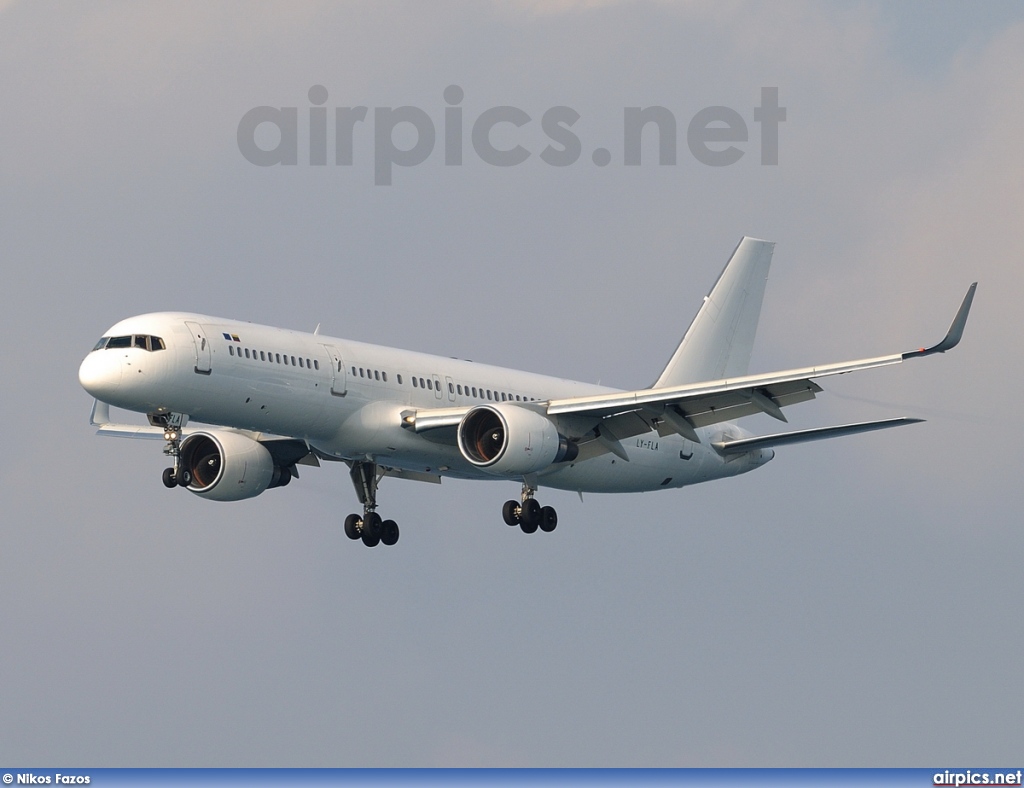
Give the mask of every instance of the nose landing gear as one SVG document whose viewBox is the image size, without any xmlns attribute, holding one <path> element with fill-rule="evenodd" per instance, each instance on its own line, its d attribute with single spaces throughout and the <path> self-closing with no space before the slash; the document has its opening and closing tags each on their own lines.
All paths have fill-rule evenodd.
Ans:
<svg viewBox="0 0 1024 788">
<path fill-rule="evenodd" d="M 182 435 L 182 429 L 188 421 L 188 414 L 172 413 L 164 414 L 149 414 L 149 420 L 152 426 L 162 426 L 164 430 L 163 435 L 165 442 L 163 453 L 172 459 L 172 467 L 165 469 L 162 474 L 162 483 L 170 489 L 178 485 L 187 487 L 191 480 L 183 477 L 182 468 L 180 462 L 180 447 Z"/>
</svg>

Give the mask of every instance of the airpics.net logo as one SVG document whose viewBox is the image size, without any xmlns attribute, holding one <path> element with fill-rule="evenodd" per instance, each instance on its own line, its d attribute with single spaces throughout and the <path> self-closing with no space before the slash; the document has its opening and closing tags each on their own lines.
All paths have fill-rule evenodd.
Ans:
<svg viewBox="0 0 1024 788">
<path fill-rule="evenodd" d="M 349 168 L 371 143 L 375 185 L 392 185 L 395 167 L 414 167 L 428 160 L 437 148 L 438 128 L 428 111 L 416 106 L 389 107 L 336 106 L 333 113 L 327 112 L 328 90 L 320 84 L 309 88 L 308 127 L 308 166 L 327 166 L 329 149 L 333 147 L 333 165 Z M 538 152 L 529 149 L 510 132 L 523 129 L 536 121 L 534 115 L 516 106 L 492 106 L 471 119 L 464 117 L 464 89 L 450 84 L 443 92 L 444 103 L 441 130 L 444 166 L 461 167 L 465 159 L 465 137 L 468 129 L 471 152 L 486 165 L 505 168 L 522 165 L 535 155 L 546 165 L 557 168 L 575 165 L 584 154 L 584 144 L 572 128 L 582 116 L 570 106 L 552 106 L 540 114 L 540 128 L 549 143 Z M 300 107 L 258 106 L 244 113 L 237 127 L 238 150 L 249 163 L 262 167 L 299 165 Z M 623 107 L 619 160 L 608 147 L 595 147 L 589 152 L 592 165 L 605 168 L 614 162 L 633 167 L 644 165 L 642 143 L 645 132 L 657 135 L 657 165 L 676 166 L 679 129 L 675 114 L 665 106 Z M 706 106 L 692 115 L 685 128 L 685 141 L 690 154 L 697 162 L 713 168 L 735 165 L 747 152 L 751 134 L 745 115 L 727 106 Z M 751 120 L 758 128 L 761 166 L 775 166 L 779 159 L 779 124 L 786 120 L 786 108 L 779 106 L 778 87 L 761 87 L 759 105 L 752 108 Z M 333 114 L 333 128 L 329 128 L 328 116 Z"/>
</svg>

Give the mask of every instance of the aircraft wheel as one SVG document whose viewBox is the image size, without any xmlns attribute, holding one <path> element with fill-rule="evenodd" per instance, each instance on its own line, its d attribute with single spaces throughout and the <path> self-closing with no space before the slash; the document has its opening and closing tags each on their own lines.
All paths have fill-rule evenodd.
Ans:
<svg viewBox="0 0 1024 788">
<path fill-rule="evenodd" d="M 369 534 L 379 538 L 381 534 L 382 518 L 375 512 L 371 512 L 364 518 L 362 532 L 364 535 Z"/>
<path fill-rule="evenodd" d="M 398 526 L 395 520 L 384 520 L 381 526 L 381 534 L 380 539 L 383 544 L 387 546 L 391 546 L 397 543 L 400 534 Z"/>
<path fill-rule="evenodd" d="M 352 540 L 356 540 L 360 538 L 359 526 L 362 519 L 356 514 L 350 514 L 346 519 L 344 525 L 344 531 L 347 537 Z"/>
<path fill-rule="evenodd" d="M 509 500 L 502 506 L 502 516 L 505 523 L 510 526 L 514 526 L 520 523 L 520 505 L 517 501 Z"/>
<path fill-rule="evenodd" d="M 557 511 L 552 507 L 546 506 L 541 509 L 539 526 L 542 531 L 547 532 L 553 531 L 557 525 Z"/>
<path fill-rule="evenodd" d="M 373 548 L 381 542 L 381 536 L 367 532 L 362 534 L 361 538 L 365 546 Z"/>
<path fill-rule="evenodd" d="M 539 503 L 533 498 L 529 498 L 521 505 L 520 520 L 520 527 L 526 533 L 534 533 L 537 529 L 541 520 L 541 508 Z"/>
<path fill-rule="evenodd" d="M 180 468 L 177 477 L 177 483 L 183 487 L 187 487 L 192 483 L 193 477 L 191 471 L 186 468 Z"/>
<path fill-rule="evenodd" d="M 166 468 L 162 474 L 162 481 L 165 487 L 170 488 L 176 487 L 178 483 L 174 473 L 174 468 Z"/>
</svg>

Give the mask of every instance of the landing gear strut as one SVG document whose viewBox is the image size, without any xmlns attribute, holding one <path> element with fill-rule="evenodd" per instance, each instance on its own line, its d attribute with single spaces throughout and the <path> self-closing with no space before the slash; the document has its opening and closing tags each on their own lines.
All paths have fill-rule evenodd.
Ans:
<svg viewBox="0 0 1024 788">
<path fill-rule="evenodd" d="M 150 414 L 149 419 L 152 426 L 162 426 L 164 430 L 163 436 L 166 442 L 163 451 L 165 455 L 171 457 L 172 467 L 165 469 L 162 474 L 162 480 L 165 487 L 172 488 L 179 485 L 186 487 L 192 482 L 188 473 L 183 473 L 180 461 L 180 447 L 183 428 L 187 422 L 187 415 L 178 413 L 168 413 L 166 414 Z"/>
<path fill-rule="evenodd" d="M 376 494 L 379 481 L 384 471 L 371 461 L 352 462 L 350 474 L 359 500 L 363 505 L 363 515 L 351 514 L 346 518 L 344 525 L 345 534 L 352 540 L 361 540 L 368 547 L 374 547 L 382 543 L 388 546 L 394 545 L 399 539 L 399 529 L 395 520 L 383 520 L 377 512 Z"/>
<path fill-rule="evenodd" d="M 524 482 L 521 495 L 521 502 L 510 500 L 505 503 L 502 508 L 503 521 L 510 526 L 519 525 L 522 531 L 526 533 L 534 533 L 539 529 L 545 532 L 552 532 L 557 527 L 557 512 L 553 507 L 541 505 L 534 497 L 536 489 Z"/>
</svg>

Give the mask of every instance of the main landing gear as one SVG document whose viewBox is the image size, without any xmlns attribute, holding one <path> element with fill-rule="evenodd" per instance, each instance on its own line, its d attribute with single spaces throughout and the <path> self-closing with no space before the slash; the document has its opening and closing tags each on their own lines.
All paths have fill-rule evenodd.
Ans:
<svg viewBox="0 0 1024 788">
<path fill-rule="evenodd" d="M 502 515 L 505 523 L 510 526 L 519 525 L 524 533 L 534 533 L 539 529 L 545 532 L 552 532 L 557 527 L 557 514 L 555 508 L 548 506 L 541 506 L 533 496 L 537 490 L 524 482 L 520 502 L 509 500 L 502 506 Z"/>
<path fill-rule="evenodd" d="M 362 518 L 357 514 L 350 514 L 346 519 L 344 525 L 345 534 L 352 540 L 361 540 L 368 547 L 374 547 L 381 543 L 388 546 L 394 545 L 399 540 L 399 528 L 394 520 L 383 520 L 376 510 L 376 494 L 378 483 L 383 474 L 375 463 L 368 461 L 352 463 L 350 474 L 360 502 L 364 506 Z"/>
</svg>

